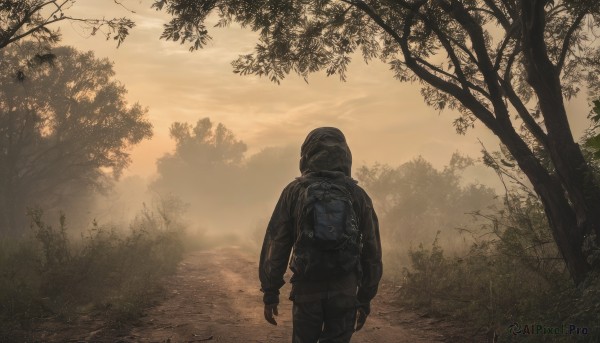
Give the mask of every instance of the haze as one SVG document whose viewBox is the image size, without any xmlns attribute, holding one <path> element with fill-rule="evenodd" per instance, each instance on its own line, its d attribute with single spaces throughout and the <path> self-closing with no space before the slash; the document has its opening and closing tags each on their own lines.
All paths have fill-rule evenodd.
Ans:
<svg viewBox="0 0 600 343">
<path fill-rule="evenodd" d="M 206 18 L 194 5 L 211 1 L 79 0 L 16 0 L 0 5 L 0 60 L 0 309 L 0 342 L 127 341 L 165 342 L 169 341 L 280 342 L 305 329 L 297 316 L 320 304 L 316 296 L 327 293 L 325 327 L 348 328 L 355 342 L 413 342 L 514 341 L 516 335 L 527 341 L 600 341 L 598 228 L 600 203 L 593 195 L 600 179 L 600 84 L 593 82 L 600 66 L 596 37 L 600 37 L 600 7 L 581 2 L 556 1 L 519 6 L 510 1 L 476 1 L 430 2 L 412 9 L 405 0 L 397 6 L 333 2 L 289 2 L 257 9 L 244 2 L 222 4 L 261 26 L 267 49 L 254 54 L 259 35 L 236 24 L 216 29 L 218 16 Z M 300 148 L 308 133 L 318 127 L 337 127 L 344 133 L 352 154 L 352 175 L 369 197 L 352 186 L 350 197 L 342 196 L 340 188 L 307 177 L 298 187 L 284 188 L 299 175 Z M 310 74 L 307 80 L 292 73 L 276 84 L 267 78 L 234 74 L 233 69 L 269 74 L 281 66 L 338 68 L 346 50 L 358 44 L 366 55 L 379 53 L 369 39 L 383 40 L 383 53 L 395 67 L 355 54 L 342 82 L 338 75 Z M 462 101 L 477 119 L 473 128 L 457 111 L 429 108 L 421 95 L 422 82 L 403 83 L 392 77 L 407 78 L 401 63 Z M 200 18 L 213 38 L 200 50 L 189 52 L 189 44 L 160 40 L 162 34 L 181 41 L 177 22 L 195 26 Z M 310 169 L 330 169 L 320 156 L 343 158 L 327 138 L 308 150 Z M 427 102 L 448 108 L 458 103 L 426 85 Z M 135 22 L 121 46 L 104 29 L 117 27 L 117 40 Z M 556 68 L 537 50 L 545 42 Z M 434 72 L 433 80 L 410 63 L 414 61 Z M 491 75 L 484 48 L 492 58 L 499 75 Z M 329 321 L 335 312 L 344 318 L 343 326 Z M 561 99 L 576 95 L 566 106 L 567 124 Z M 305 231 L 289 236 L 291 223 Z M 487 121 L 506 146 L 482 124 Z M 346 320 L 357 314 L 354 331 Z M 159 12 L 151 8 L 152 3 L 166 4 Z M 581 149 L 571 143 L 568 125 Z M 274 295 L 284 279 L 278 302 Z M 486 36 L 477 38 L 481 24 Z M 476 104 L 464 92 L 473 92 Z"/>
<path fill-rule="evenodd" d="M 71 9 L 74 15 L 102 17 L 131 17 L 137 25 L 119 49 L 113 40 L 105 41 L 101 35 L 93 37 L 75 24 L 66 24 L 61 27 L 63 38 L 61 44 L 75 46 L 81 51 L 92 50 L 97 57 L 106 57 L 114 62 L 116 77 L 128 90 L 128 100 L 132 103 L 138 101 L 149 108 L 149 117 L 154 126 L 154 138 L 142 142 L 131 151 L 133 162 L 123 176 L 141 178 L 128 180 L 126 185 L 138 185 L 125 192 L 128 196 L 121 196 L 122 202 L 115 202 L 102 212 L 112 215 L 135 211 L 144 198 L 145 183 L 156 179 L 156 160 L 174 150 L 174 141 L 169 138 L 169 127 L 174 122 L 196 123 L 200 118 L 209 117 L 214 124 L 222 123 L 248 146 L 247 158 L 268 147 L 284 147 L 293 155 L 286 159 L 290 165 L 263 171 L 279 177 L 270 194 L 259 206 L 248 198 L 251 209 L 242 211 L 252 217 L 241 220 L 253 226 L 269 215 L 281 188 L 298 173 L 297 166 L 300 145 L 309 131 L 318 126 L 336 126 L 345 133 L 354 157 L 354 168 L 379 162 L 397 166 L 420 155 L 439 169 L 447 164 L 454 151 L 478 159 L 481 155 L 480 139 L 490 151 L 498 148 L 498 140 L 479 123 L 464 136 L 456 134 L 451 122 L 459 115 L 448 110 L 440 113 L 424 104 L 417 84 L 401 83 L 393 78 L 388 66 L 377 60 L 365 64 L 359 56 L 350 65 L 347 83 L 320 73 L 311 75 L 307 83 L 297 75 L 290 75 L 279 85 L 257 76 L 240 76 L 233 73 L 230 62 L 239 55 L 251 52 L 256 41 L 255 33 L 234 25 L 226 29 L 210 28 L 213 39 L 206 48 L 190 53 L 186 45 L 158 40 L 168 15 L 150 9 L 148 3 L 138 1 L 122 2 L 127 9 L 110 2 L 79 2 Z M 589 108 L 585 96 L 580 96 L 578 100 L 569 104 L 572 128 L 578 137 L 586 127 Z M 497 185 L 496 176 L 482 165 L 466 170 L 464 177 L 466 181 Z M 214 224 L 215 218 L 200 226 Z M 227 182 L 216 177 L 215 182 Z M 192 212 L 198 212 L 191 203 Z"/>
</svg>

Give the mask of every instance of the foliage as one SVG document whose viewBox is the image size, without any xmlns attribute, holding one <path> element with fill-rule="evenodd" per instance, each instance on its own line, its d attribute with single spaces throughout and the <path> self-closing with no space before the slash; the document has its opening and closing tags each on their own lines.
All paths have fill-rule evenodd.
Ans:
<svg viewBox="0 0 600 343">
<path fill-rule="evenodd" d="M 160 194 L 172 193 L 188 203 L 197 223 L 203 226 L 218 229 L 221 233 L 236 228 L 251 228 L 257 218 L 257 214 L 272 206 L 282 188 L 298 173 L 297 155 L 288 148 L 268 148 L 246 157 L 247 146 L 221 123 L 214 125 L 209 118 L 202 118 L 194 125 L 186 123 L 174 123 L 171 127 L 171 136 L 175 142 L 175 150 L 161 157 L 157 163 L 158 177 L 150 187 Z"/>
<path fill-rule="evenodd" d="M 92 52 L 82 53 L 70 47 L 62 47 L 52 50 L 59 57 L 51 64 L 36 62 L 34 43 L 25 43 L 18 47 L 11 47 L 0 50 L 0 177 L 0 195 L 0 230 L 22 231 L 26 206 L 40 205 L 49 210 L 61 202 L 64 209 L 68 200 L 76 202 L 81 200 L 77 198 L 91 188 L 101 189 L 110 179 L 109 172 L 115 179 L 130 162 L 129 148 L 152 135 L 152 127 L 146 117 L 147 110 L 137 103 L 130 105 L 125 99 L 127 91 L 114 77 L 113 65 L 107 59 L 96 59 Z M 24 59 L 32 66 L 25 80 L 19 81 L 13 78 L 16 66 Z"/>
<path fill-rule="evenodd" d="M 553 310 L 566 289 L 572 288 L 564 271 L 564 264 L 551 238 L 543 216 L 530 217 L 531 212 L 540 212 L 539 203 L 522 204 L 517 213 L 511 210 L 487 217 L 489 222 L 476 231 L 468 230 L 477 239 L 466 254 L 456 254 L 452 257 L 446 256 L 436 237 L 429 249 L 421 245 L 409 252 L 411 266 L 404 269 L 404 280 L 401 286 L 400 299 L 404 304 L 425 309 L 435 315 L 449 315 L 471 323 L 472 334 L 481 334 L 491 330 L 501 335 L 503 340 L 510 339 L 508 328 L 511 323 L 529 324 L 535 322 L 554 326 L 562 323 Z M 529 219 L 529 226 L 519 226 Z"/>
<path fill-rule="evenodd" d="M 67 237 L 65 216 L 61 217 L 59 229 L 43 223 L 42 210 L 33 210 L 30 214 L 32 225 L 31 235 L 24 239 L 3 239 L 0 243 L 0 296 L 1 340 L 11 339 L 11 332 L 17 334 L 20 329 L 26 329 L 38 321 L 51 316 L 68 321 L 87 313 L 98 313 L 111 323 L 117 325 L 137 319 L 160 290 L 160 279 L 173 273 L 182 256 L 182 232 L 180 227 L 175 227 L 154 210 L 146 209 L 135 221 L 127 234 L 110 227 L 101 226 L 95 223 L 89 232 L 78 240 Z"/>
<path fill-rule="evenodd" d="M 264 76 L 277 83 L 290 73 L 295 73 L 306 79 L 312 73 L 323 70 L 329 75 L 338 75 L 343 80 L 352 57 L 359 53 L 367 61 L 378 58 L 389 64 L 394 77 L 404 82 L 420 82 L 422 94 L 427 104 L 437 109 L 455 109 L 461 114 L 454 122 L 458 134 L 480 122 L 497 136 L 533 185 L 542 202 L 556 241 L 575 283 L 580 283 L 591 268 L 583 251 L 584 241 L 595 235 L 594 244 L 600 246 L 600 189 L 570 131 L 564 100 L 576 96 L 585 86 L 595 95 L 600 87 L 600 48 L 594 40 L 600 34 L 600 4 L 592 0 L 563 1 L 533 0 L 529 1 L 415 0 L 311 0 L 307 1 L 251 0 L 154 0 L 154 7 L 170 14 L 173 19 L 165 26 L 162 38 L 182 42 L 192 42 L 191 50 L 203 47 L 210 38 L 204 21 L 214 12 L 220 20 L 217 26 L 226 26 L 234 21 L 259 33 L 259 39 L 252 53 L 242 55 L 233 62 L 234 72 Z M 545 162 L 539 156 L 548 156 Z"/>
<path fill-rule="evenodd" d="M 585 141 L 585 145 L 592 150 L 592 159 L 599 161 L 600 159 L 600 132 L 598 132 L 598 128 L 600 128 L 600 100 L 594 100 L 593 103 L 594 106 L 590 114 L 590 118 L 592 122 L 592 127 L 588 131 L 588 136 Z"/>
<path fill-rule="evenodd" d="M 462 97 L 454 98 L 446 94 L 449 87 L 460 87 L 471 92 L 471 98 L 489 106 L 493 96 L 484 79 L 486 64 L 496 69 L 496 76 L 515 85 L 506 84 L 527 103 L 534 93 L 525 80 L 524 51 L 520 49 L 521 42 L 527 38 L 521 31 L 519 14 L 523 9 L 514 2 L 506 1 L 477 3 L 472 1 L 326 1 L 218 0 L 188 2 L 181 0 L 155 0 L 153 7 L 171 14 L 173 18 L 165 27 L 161 38 L 185 43 L 191 42 L 190 50 L 194 50 L 204 47 L 211 37 L 205 24 L 206 18 L 213 12 L 220 20 L 217 26 L 224 27 L 234 22 L 260 33 L 259 40 L 252 54 L 241 55 L 233 64 L 235 73 L 264 75 L 276 83 L 292 72 L 306 78 L 312 73 L 324 69 L 328 75 L 338 74 L 342 80 L 354 53 L 360 53 L 366 61 L 377 57 L 389 64 L 396 77 L 403 81 L 424 80 L 423 93 L 428 103 L 437 108 L 466 108 Z M 565 96 L 571 97 L 580 90 L 579 83 L 587 81 L 596 86 L 593 75 L 599 65 L 592 59 L 599 51 L 593 44 L 594 22 L 600 14 L 599 6 L 589 1 L 559 1 L 546 4 L 543 14 L 546 20 L 546 35 L 545 40 L 551 60 L 565 70 Z M 474 120 L 473 114 L 464 113 L 465 123 Z M 590 20 L 587 26 L 582 24 L 584 18 Z"/>
<path fill-rule="evenodd" d="M 597 307 L 600 291 L 596 275 L 591 275 L 578 289 L 570 282 L 565 263 L 555 243 L 540 201 L 535 194 L 517 182 L 518 188 L 510 184 L 504 199 L 504 207 L 494 213 L 472 212 L 473 217 L 485 221 L 477 228 L 464 228 L 460 230 L 473 241 L 467 254 L 458 253 L 448 256 L 440 245 L 437 236 L 429 248 L 422 245 L 409 251 L 410 265 L 403 270 L 403 280 L 399 294 L 401 302 L 407 306 L 425 309 L 432 314 L 440 316 L 447 315 L 471 323 L 472 334 L 495 334 L 499 336 L 498 341 L 544 342 L 550 340 L 558 342 L 570 342 L 574 339 L 589 342 L 597 340 L 599 317 Z M 589 335 L 521 335 L 513 336 L 510 326 L 517 323 L 522 330 L 525 325 L 537 324 L 554 328 L 573 324 L 580 328 L 585 327 L 589 330 Z"/>
<path fill-rule="evenodd" d="M 0 50 L 24 40 L 33 41 L 37 43 L 36 53 L 41 57 L 48 57 L 52 55 L 48 50 L 50 46 L 60 41 L 60 34 L 58 30 L 51 30 L 55 23 L 64 22 L 78 23 L 84 30 L 89 30 L 91 35 L 100 34 L 104 35 L 107 40 L 113 38 L 119 47 L 129 33 L 129 29 L 134 27 L 134 22 L 127 18 L 89 18 L 72 16 L 69 11 L 76 1 L 72 0 L 3 0 L 0 4 Z M 120 3 L 115 0 L 116 5 Z"/>
<path fill-rule="evenodd" d="M 441 170 L 437 170 L 428 162 L 420 157 L 394 168 L 386 165 L 362 166 L 357 173 L 357 178 L 370 195 L 377 209 L 382 233 L 382 241 L 388 276 L 398 276 L 401 270 L 396 266 L 407 264 L 406 253 L 410 246 L 433 239 L 440 230 L 444 236 L 444 246 L 453 250 L 461 249 L 463 240 L 453 239 L 456 228 L 469 226 L 472 219 L 467 213 L 493 206 L 496 202 L 495 191 L 483 185 L 471 183 L 464 185 L 461 174 L 467 167 L 473 166 L 474 161 L 454 153 L 448 166 Z"/>
<path fill-rule="evenodd" d="M 181 123 L 177 122 L 173 123 L 170 129 L 170 134 L 176 143 L 176 154 L 183 160 L 213 165 L 218 164 L 239 164 L 247 148 L 244 143 L 236 139 L 232 132 L 220 123 L 213 130 L 213 125 L 209 118 L 203 118 L 197 122 L 194 127 L 187 123 Z"/>
</svg>

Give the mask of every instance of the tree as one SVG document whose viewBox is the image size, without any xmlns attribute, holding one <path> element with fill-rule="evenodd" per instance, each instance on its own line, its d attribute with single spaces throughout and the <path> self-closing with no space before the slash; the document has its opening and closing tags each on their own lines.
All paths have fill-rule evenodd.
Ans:
<svg viewBox="0 0 600 343">
<path fill-rule="evenodd" d="M 23 39 L 29 39 L 37 42 L 47 48 L 48 44 L 52 44 L 60 41 L 60 34 L 58 30 L 51 30 L 53 24 L 65 21 L 81 23 L 85 29 L 89 29 L 91 36 L 101 32 L 107 39 L 113 38 L 120 45 L 128 34 L 130 29 L 134 26 L 134 22 L 127 18 L 116 18 L 110 19 L 100 18 L 96 19 L 71 16 L 68 11 L 74 4 L 76 0 L 2 0 L 0 4 L 0 50 Z M 118 1 L 114 0 L 115 4 L 123 5 Z"/>
<path fill-rule="evenodd" d="M 407 257 L 406 251 L 425 241 L 429 242 L 435 238 L 437 233 L 445 234 L 457 229 L 474 229 L 477 225 L 468 213 L 479 211 L 487 214 L 487 209 L 499 204 L 494 191 L 489 187 L 473 183 L 464 185 L 461 175 L 464 169 L 473 165 L 473 161 L 455 153 L 446 167 L 442 170 L 438 170 L 422 157 L 418 157 L 395 168 L 385 165 L 363 166 L 357 170 L 357 178 L 370 195 L 377 209 L 382 231 L 388 239 L 382 243 L 386 249 L 382 249 L 391 265 L 396 265 Z M 455 251 L 462 246 L 462 238 L 452 241 L 446 240 L 445 247 Z M 401 272 L 398 268 L 392 274 Z"/>
<path fill-rule="evenodd" d="M 195 215 L 194 221 L 205 228 L 215 228 L 222 232 L 235 228 L 248 229 L 260 218 L 255 215 L 272 206 L 282 188 L 298 174 L 298 159 L 297 150 L 293 152 L 288 148 L 267 148 L 250 156 L 246 156 L 247 148 L 246 144 L 237 138 L 232 131 L 220 123 L 215 125 L 209 118 L 202 118 L 194 124 L 176 122 L 171 125 L 170 131 L 171 137 L 176 143 L 174 151 L 163 156 L 157 162 L 158 177 L 150 187 L 162 195 L 172 193 L 190 205 L 190 214 Z"/>
<path fill-rule="evenodd" d="M 27 79 L 20 81 L 14 78 L 10 67 L 24 60 L 35 61 L 36 47 L 32 41 L 21 45 L 0 50 L 0 230 L 18 233 L 22 227 L 26 207 L 38 204 L 48 208 L 64 204 L 75 195 L 91 188 L 100 188 L 111 178 L 116 178 L 131 161 L 127 149 L 152 135 L 152 127 L 146 117 L 147 110 L 137 103 L 130 106 L 125 99 L 126 88 L 115 80 L 111 62 L 106 59 L 96 59 L 92 52 L 81 53 L 70 47 L 55 48 L 52 52 L 58 56 L 52 65 L 43 63 L 31 68 Z"/>
<path fill-rule="evenodd" d="M 457 131 L 463 133 L 477 122 L 483 124 L 497 136 L 529 179 L 542 202 L 554 237 L 575 283 L 581 283 L 592 266 L 586 257 L 598 248 L 600 241 L 600 192 L 587 163 L 570 130 L 564 101 L 576 95 L 584 85 L 593 91 L 599 90 L 600 49 L 593 43 L 599 32 L 600 3 L 592 0 L 482 0 L 283 0 L 206 0 L 202 1 L 156 0 L 153 6 L 171 13 L 173 18 L 165 27 L 162 37 L 170 40 L 193 43 L 192 49 L 201 48 L 210 38 L 204 23 L 209 14 L 215 12 L 220 18 L 219 26 L 225 26 L 234 21 L 261 34 L 254 53 L 241 56 L 233 62 L 235 73 L 264 75 L 276 83 L 292 71 L 306 78 L 310 73 L 325 69 L 327 75 L 337 74 L 343 81 L 347 65 L 356 51 L 367 60 L 379 58 L 389 64 L 395 76 L 401 81 L 420 82 L 425 102 L 437 109 L 457 109 L 462 115 L 454 121 Z M 549 164 L 543 164 L 537 152 L 549 157 Z"/>
<path fill-rule="evenodd" d="M 52 63 L 56 57 L 50 50 L 61 38 L 59 29 L 52 29 L 56 24 L 62 22 L 78 23 L 82 29 L 91 35 L 102 34 L 107 40 L 113 38 L 119 47 L 129 33 L 129 30 L 135 26 L 135 22 L 125 17 L 108 19 L 102 18 L 79 17 L 70 15 L 70 8 L 75 4 L 76 0 L 1 0 L 0 5 L 0 50 L 23 41 L 36 43 L 36 51 L 35 56 L 36 62 Z M 20 82 L 26 78 L 28 68 L 33 66 L 27 61 L 20 61 L 12 67 L 15 71 L 14 75 Z M 113 0 L 116 5 L 124 6 L 117 0 Z"/>
</svg>

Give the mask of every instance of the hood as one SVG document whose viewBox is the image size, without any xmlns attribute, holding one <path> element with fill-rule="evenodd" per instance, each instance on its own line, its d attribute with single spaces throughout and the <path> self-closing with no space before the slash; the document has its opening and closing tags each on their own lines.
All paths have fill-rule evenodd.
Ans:
<svg viewBox="0 0 600 343">
<path fill-rule="evenodd" d="M 350 178 L 351 174 L 352 155 L 343 134 L 339 129 L 332 127 L 322 127 L 313 130 L 309 133 L 301 147 L 300 171 L 303 175 L 313 172 L 341 172 Z"/>
</svg>

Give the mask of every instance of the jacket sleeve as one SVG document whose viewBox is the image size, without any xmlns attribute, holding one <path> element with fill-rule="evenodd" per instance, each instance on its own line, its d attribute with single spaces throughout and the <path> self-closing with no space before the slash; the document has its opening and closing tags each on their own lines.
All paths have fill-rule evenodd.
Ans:
<svg viewBox="0 0 600 343">
<path fill-rule="evenodd" d="M 365 202 L 363 207 L 362 216 L 360 223 L 361 230 L 363 237 L 363 247 L 361 255 L 361 264 L 363 275 L 358 289 L 357 298 L 360 305 L 368 314 L 370 311 L 370 302 L 375 296 L 378 290 L 378 286 L 383 273 L 381 246 L 378 220 L 371 201 L 367 194 L 363 191 Z"/>
<path fill-rule="evenodd" d="M 283 277 L 287 267 L 291 250 L 294 242 L 292 213 L 293 207 L 292 196 L 293 188 L 291 183 L 283 191 L 277 203 L 267 228 L 262 247 L 259 265 L 259 277 L 261 284 L 261 291 L 264 293 L 263 300 L 265 304 L 273 304 L 279 302 L 279 290 L 285 283 Z"/>
</svg>

